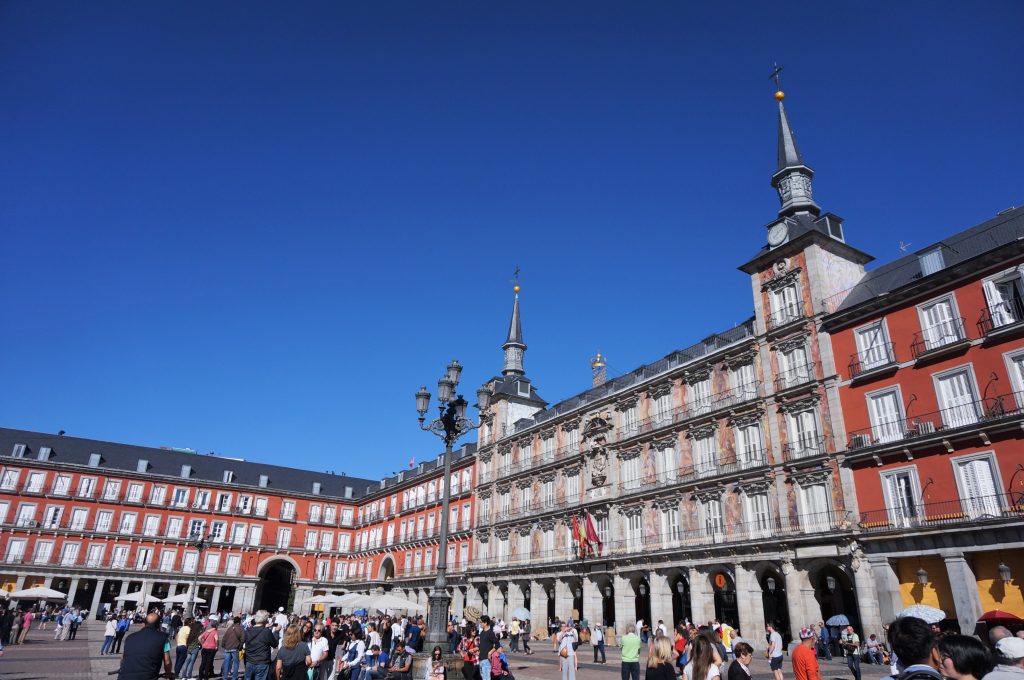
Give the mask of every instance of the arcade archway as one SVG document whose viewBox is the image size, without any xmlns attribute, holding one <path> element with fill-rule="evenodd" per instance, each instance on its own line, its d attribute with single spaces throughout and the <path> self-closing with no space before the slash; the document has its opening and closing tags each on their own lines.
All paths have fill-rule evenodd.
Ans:
<svg viewBox="0 0 1024 680">
<path fill-rule="evenodd" d="M 275 559 L 265 564 L 259 571 L 260 580 L 256 595 L 257 609 L 264 609 L 270 612 L 274 612 L 280 607 L 284 607 L 286 611 L 291 611 L 293 595 L 292 586 L 296 577 L 296 568 L 289 560 Z"/>
</svg>

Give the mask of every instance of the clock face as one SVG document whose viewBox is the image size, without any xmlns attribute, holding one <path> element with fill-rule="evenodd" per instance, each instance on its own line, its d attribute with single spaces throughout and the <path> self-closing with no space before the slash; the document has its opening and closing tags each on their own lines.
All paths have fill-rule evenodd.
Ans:
<svg viewBox="0 0 1024 680">
<path fill-rule="evenodd" d="M 768 233 L 768 240 L 770 245 L 777 246 L 784 242 L 788 234 L 788 229 L 786 224 L 782 223 L 778 223 L 771 227 Z"/>
</svg>

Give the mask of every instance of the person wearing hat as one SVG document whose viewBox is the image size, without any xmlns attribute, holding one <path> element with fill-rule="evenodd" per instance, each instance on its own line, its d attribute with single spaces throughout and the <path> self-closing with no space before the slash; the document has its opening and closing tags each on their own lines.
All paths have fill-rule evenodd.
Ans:
<svg viewBox="0 0 1024 680">
<path fill-rule="evenodd" d="M 1024 676 L 1024 639 L 1016 637 L 1004 637 L 996 642 L 995 648 L 999 658 L 999 663 L 991 672 L 984 676 L 984 680 L 1022 680 Z"/>
<path fill-rule="evenodd" d="M 814 647 L 816 634 L 811 627 L 804 627 L 799 631 L 800 643 L 793 651 L 791 656 L 795 680 L 821 680 L 820 669 Z"/>
</svg>

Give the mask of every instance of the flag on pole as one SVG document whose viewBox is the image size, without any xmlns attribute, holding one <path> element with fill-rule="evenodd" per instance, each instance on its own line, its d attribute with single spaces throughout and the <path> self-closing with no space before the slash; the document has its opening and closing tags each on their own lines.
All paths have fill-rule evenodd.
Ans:
<svg viewBox="0 0 1024 680">
<path fill-rule="evenodd" d="M 596 529 L 596 524 L 592 516 L 589 512 L 585 512 L 585 526 L 587 537 L 587 539 L 591 546 L 591 550 L 598 555 L 601 555 L 603 551 L 603 544 Z"/>
<path fill-rule="evenodd" d="M 574 538 L 578 544 L 581 557 L 586 557 L 590 551 L 590 547 L 588 539 L 588 533 L 583 518 L 577 515 L 573 515 L 573 521 L 572 530 Z"/>
<path fill-rule="evenodd" d="M 414 458 L 410 458 L 409 465 L 410 468 L 414 468 L 415 466 Z"/>
</svg>

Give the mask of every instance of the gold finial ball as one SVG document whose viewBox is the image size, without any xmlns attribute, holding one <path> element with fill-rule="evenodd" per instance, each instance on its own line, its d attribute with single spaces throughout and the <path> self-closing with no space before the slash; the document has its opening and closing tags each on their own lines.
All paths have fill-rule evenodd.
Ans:
<svg viewBox="0 0 1024 680">
<path fill-rule="evenodd" d="M 514 285 L 513 289 L 514 293 L 518 294 L 520 291 L 520 286 L 518 285 Z"/>
<path fill-rule="evenodd" d="M 781 102 L 784 98 L 786 94 L 782 91 L 780 90 L 775 92 L 774 96 L 776 100 Z"/>
</svg>

